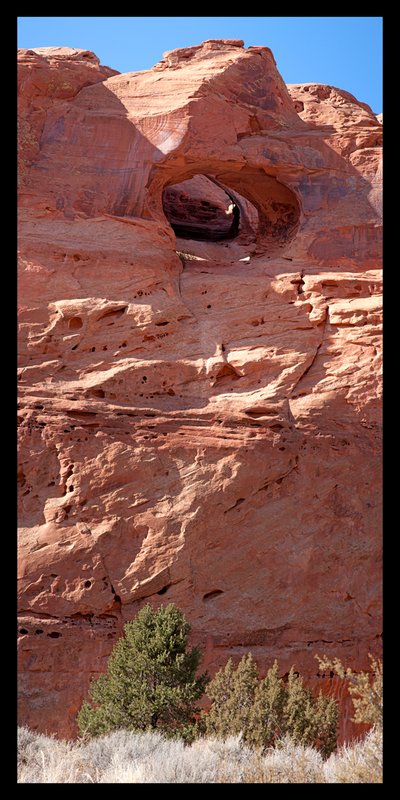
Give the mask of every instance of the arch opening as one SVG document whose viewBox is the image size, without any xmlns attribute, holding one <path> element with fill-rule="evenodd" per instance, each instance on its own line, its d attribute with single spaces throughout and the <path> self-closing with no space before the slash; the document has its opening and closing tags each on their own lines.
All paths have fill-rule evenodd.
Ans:
<svg viewBox="0 0 400 800">
<path fill-rule="evenodd" d="M 177 237 L 201 241 L 211 241 L 215 242 L 235 239 L 239 233 L 241 212 L 239 206 L 232 195 L 224 188 L 218 185 L 204 175 L 199 174 L 178 184 L 169 185 L 165 190 L 163 196 L 163 209 L 166 216 Z"/>
<path fill-rule="evenodd" d="M 275 177 L 262 170 L 248 167 L 214 174 L 196 173 L 176 183 L 170 183 L 165 187 L 162 197 L 163 211 L 177 238 L 199 242 L 204 254 L 207 241 L 210 248 L 219 244 L 233 253 L 249 247 L 260 253 L 272 253 L 285 247 L 297 233 L 300 217 L 300 208 L 295 192 Z"/>
</svg>

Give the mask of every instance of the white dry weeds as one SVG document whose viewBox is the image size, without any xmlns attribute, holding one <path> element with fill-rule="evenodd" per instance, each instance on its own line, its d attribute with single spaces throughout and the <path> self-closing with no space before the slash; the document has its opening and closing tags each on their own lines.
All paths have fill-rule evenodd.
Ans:
<svg viewBox="0 0 400 800">
<path fill-rule="evenodd" d="M 324 763 L 324 772 L 327 783 L 382 783 L 383 755 L 383 743 L 382 730 L 378 728 L 370 731 L 362 740 L 355 742 L 350 746 L 343 746 Z"/>
<path fill-rule="evenodd" d="M 224 741 L 219 739 L 200 739 L 187 747 L 182 740 L 164 739 L 160 733 L 137 733 L 121 730 L 84 742 L 66 742 L 22 728 L 18 729 L 18 783 L 377 783 L 382 782 L 382 736 L 380 731 L 374 729 L 363 740 L 342 748 L 324 762 L 319 752 L 313 748 L 297 745 L 287 738 L 261 756 L 244 745 L 240 736 L 231 737 Z"/>
</svg>

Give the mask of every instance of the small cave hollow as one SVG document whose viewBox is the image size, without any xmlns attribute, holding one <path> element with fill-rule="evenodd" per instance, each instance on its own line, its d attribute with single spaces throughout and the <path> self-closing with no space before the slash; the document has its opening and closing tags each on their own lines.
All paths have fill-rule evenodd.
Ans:
<svg viewBox="0 0 400 800">
<path fill-rule="evenodd" d="M 203 601 L 208 601 L 213 599 L 222 594 L 223 594 L 223 590 L 217 589 L 211 591 L 204 594 L 203 597 Z"/>
<path fill-rule="evenodd" d="M 76 316 L 71 318 L 70 317 L 68 324 L 69 329 L 73 330 L 77 330 L 81 328 L 82 328 L 83 324 L 82 320 L 80 317 Z"/>
<path fill-rule="evenodd" d="M 169 589 L 171 585 L 172 584 L 168 584 L 163 587 L 157 592 L 158 595 L 162 595 L 166 593 Z"/>
<path fill-rule="evenodd" d="M 205 241 L 217 241 L 234 239 L 239 234 L 240 220 L 240 208 L 231 194 L 223 188 L 204 175 L 195 175 L 194 177 L 177 184 L 170 185 L 164 190 L 163 199 L 163 209 L 166 216 L 177 237 L 194 240 Z"/>
</svg>

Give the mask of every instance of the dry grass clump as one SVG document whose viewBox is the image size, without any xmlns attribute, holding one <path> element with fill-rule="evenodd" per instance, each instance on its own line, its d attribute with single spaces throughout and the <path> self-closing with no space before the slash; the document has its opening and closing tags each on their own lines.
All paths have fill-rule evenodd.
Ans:
<svg viewBox="0 0 400 800">
<path fill-rule="evenodd" d="M 327 783 L 382 783 L 382 756 L 383 744 L 382 729 L 378 727 L 368 732 L 363 740 L 355 742 L 350 746 L 343 746 L 338 752 L 331 755 L 324 765 L 324 771 Z"/>
<path fill-rule="evenodd" d="M 272 747 L 261 757 L 254 753 L 245 771 L 243 783 L 325 783 L 323 768 L 323 759 L 321 755 L 315 748 L 294 743 L 289 737 L 285 737 L 274 747 Z"/>
<path fill-rule="evenodd" d="M 287 737 L 261 755 L 245 746 L 240 735 L 226 739 L 202 738 L 189 745 L 178 739 L 165 739 L 158 733 L 136 733 L 120 730 L 83 742 L 64 742 L 21 728 L 18 732 L 18 782 L 23 783 L 378 783 L 382 782 L 382 735 L 379 729 L 370 731 L 364 740 L 344 747 L 324 761 L 322 755 L 314 748 L 294 743 Z"/>
<path fill-rule="evenodd" d="M 216 740 L 199 740 L 187 747 L 182 740 L 167 740 L 159 737 L 157 752 L 148 753 L 140 760 L 126 761 L 118 750 L 111 763 L 101 776 L 99 782 L 106 783 L 220 783 L 227 764 L 229 768 L 230 782 L 243 782 L 244 767 L 251 754 L 247 749 L 242 747 L 237 737 L 232 737 L 226 741 Z"/>
<path fill-rule="evenodd" d="M 58 740 L 52 737 L 41 734 L 37 734 L 25 727 L 20 727 L 18 731 L 17 743 L 18 783 L 70 783 L 79 782 L 76 780 L 75 757 L 76 747 L 72 744 Z"/>
</svg>

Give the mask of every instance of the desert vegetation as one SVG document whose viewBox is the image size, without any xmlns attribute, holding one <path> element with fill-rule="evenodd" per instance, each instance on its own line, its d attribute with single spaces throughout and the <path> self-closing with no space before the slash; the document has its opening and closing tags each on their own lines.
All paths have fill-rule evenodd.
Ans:
<svg viewBox="0 0 400 800">
<path fill-rule="evenodd" d="M 135 618 L 124 626 L 124 634 L 115 645 L 108 662 L 107 672 L 91 684 L 90 692 L 91 703 L 84 703 L 78 715 L 78 723 L 82 736 L 95 736 L 116 729 L 143 731 L 159 729 L 167 736 L 178 736 L 191 740 L 195 734 L 196 716 L 201 710 L 195 703 L 203 694 L 208 681 L 207 673 L 195 677 L 202 655 L 200 649 L 195 647 L 188 649 L 188 638 L 190 627 L 181 611 L 172 603 L 155 611 L 147 604 Z"/>
<path fill-rule="evenodd" d="M 235 666 L 231 660 L 210 679 L 206 672 L 197 676 L 202 651 L 188 645 L 190 627 L 180 610 L 170 604 L 157 610 L 145 605 L 134 620 L 125 625 L 124 634 L 116 644 L 109 659 L 106 673 L 91 684 L 88 702 L 84 702 L 77 718 L 81 738 L 74 742 L 61 741 L 22 727 L 18 729 L 18 781 L 24 783 L 382 783 L 382 663 L 371 658 L 371 673 L 354 673 L 337 659 L 318 658 L 322 669 L 330 669 L 348 681 L 355 711 L 354 721 L 371 724 L 371 729 L 364 738 L 336 750 L 338 707 L 335 700 L 320 694 L 316 697 L 305 687 L 301 676 L 292 668 L 285 679 L 279 677 L 279 668 L 276 661 L 261 681 L 251 652 Z M 200 711 L 197 702 L 205 692 L 212 704 L 207 710 Z"/>
<path fill-rule="evenodd" d="M 302 677 L 292 667 L 285 682 L 279 678 L 277 662 L 269 669 L 265 678 L 260 682 L 256 664 L 251 654 L 242 658 L 235 670 L 231 658 L 224 668 L 217 673 L 207 688 L 207 693 L 213 702 L 210 711 L 204 714 L 200 723 L 208 734 L 223 738 L 227 736 L 241 734 L 245 743 L 257 750 L 263 752 L 277 743 L 286 736 L 295 744 L 314 747 L 327 757 L 335 748 L 336 743 L 338 716 L 338 706 L 334 699 L 320 694 L 315 698 L 304 685 Z"/>
<path fill-rule="evenodd" d="M 245 745 L 240 735 L 223 739 L 207 737 L 199 739 L 187 746 L 182 739 L 167 739 L 157 732 L 137 733 L 121 729 L 86 741 L 64 742 L 31 731 L 23 727 L 18 730 L 18 779 L 20 783 L 382 783 L 382 734 L 379 728 L 371 730 L 363 740 L 342 748 L 325 760 L 316 748 L 294 743 L 290 738 L 284 738 L 262 755 Z"/>
</svg>

